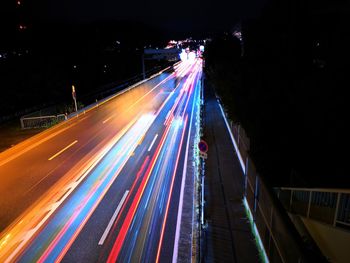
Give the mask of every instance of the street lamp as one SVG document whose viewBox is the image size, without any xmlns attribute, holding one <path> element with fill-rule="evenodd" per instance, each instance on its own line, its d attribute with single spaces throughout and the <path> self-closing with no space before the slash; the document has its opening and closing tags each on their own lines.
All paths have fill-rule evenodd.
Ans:
<svg viewBox="0 0 350 263">
<path fill-rule="evenodd" d="M 75 105 L 75 110 L 77 113 L 77 109 L 76 94 L 75 87 L 76 86 L 72 85 L 72 95 Z"/>
</svg>

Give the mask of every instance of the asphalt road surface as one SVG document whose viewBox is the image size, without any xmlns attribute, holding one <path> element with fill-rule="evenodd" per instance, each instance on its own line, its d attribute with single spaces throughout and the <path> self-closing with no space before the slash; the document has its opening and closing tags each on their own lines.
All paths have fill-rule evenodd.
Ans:
<svg viewBox="0 0 350 263">
<path fill-rule="evenodd" d="M 172 262 L 177 249 L 177 237 L 179 230 L 178 212 L 181 208 L 180 191 L 182 177 L 186 175 L 187 148 L 189 129 L 193 127 L 195 106 L 199 101 L 200 86 L 198 81 L 201 75 L 201 60 L 179 63 L 174 72 L 165 72 L 135 88 L 77 117 L 40 134 L 5 152 L 0 155 L 0 189 L 2 196 L 0 202 L 0 220 L 2 232 L 0 238 L 0 262 L 52 262 L 56 261 L 71 262 Z"/>
</svg>

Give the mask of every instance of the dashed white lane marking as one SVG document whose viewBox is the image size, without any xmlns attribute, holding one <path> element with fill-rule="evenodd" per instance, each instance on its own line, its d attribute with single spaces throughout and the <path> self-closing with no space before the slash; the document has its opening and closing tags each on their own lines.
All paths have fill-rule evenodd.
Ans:
<svg viewBox="0 0 350 263">
<path fill-rule="evenodd" d="M 98 245 L 103 245 L 104 242 L 115 220 L 118 215 L 123 204 L 124 203 L 127 196 L 129 192 L 129 190 L 126 190 L 122 198 L 115 211 L 106 228 L 99 242 L 98 241 Z"/>
<path fill-rule="evenodd" d="M 153 146 L 153 143 L 154 145 L 156 138 L 157 140 L 158 135 L 159 134 L 156 134 L 148 149 L 148 153 L 150 151 Z"/>
<path fill-rule="evenodd" d="M 55 154 L 56 155 L 51 156 L 48 160 L 50 161 L 62 153 L 66 150 L 71 147 L 79 141 L 77 140 L 76 140 L 64 148 L 60 151 Z"/>
</svg>

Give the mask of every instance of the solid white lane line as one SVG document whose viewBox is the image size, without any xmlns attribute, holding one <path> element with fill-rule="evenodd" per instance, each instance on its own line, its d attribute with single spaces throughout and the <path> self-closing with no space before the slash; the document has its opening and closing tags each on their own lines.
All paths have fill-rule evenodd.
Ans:
<svg viewBox="0 0 350 263">
<path fill-rule="evenodd" d="M 49 161 L 53 159 L 69 148 L 78 142 L 78 140 L 76 140 L 70 144 L 54 155 L 48 159 Z"/>
<path fill-rule="evenodd" d="M 123 196 L 115 211 L 106 228 L 99 242 L 98 241 L 98 245 L 103 245 L 104 242 L 114 222 L 118 215 L 123 204 L 124 203 L 127 196 L 129 192 L 127 189 Z"/>
<path fill-rule="evenodd" d="M 156 134 L 152 142 L 151 143 L 149 148 L 148 149 L 148 153 L 150 151 L 152 147 L 155 142 L 156 138 L 157 140 L 158 134 Z"/>
</svg>

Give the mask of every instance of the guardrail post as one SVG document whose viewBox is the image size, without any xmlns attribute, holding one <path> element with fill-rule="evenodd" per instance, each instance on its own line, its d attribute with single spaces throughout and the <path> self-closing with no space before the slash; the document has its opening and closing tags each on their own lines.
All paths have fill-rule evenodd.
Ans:
<svg viewBox="0 0 350 263">
<path fill-rule="evenodd" d="M 22 129 L 24 129 L 24 123 L 23 118 L 20 118 L 21 126 Z"/>
<path fill-rule="evenodd" d="M 338 193 L 337 196 L 337 200 L 335 212 L 333 223 L 333 226 L 336 226 L 337 219 L 339 207 L 341 193 Z"/>
<path fill-rule="evenodd" d="M 309 218 L 310 210 L 311 206 L 312 194 L 314 192 L 310 191 L 309 200 L 308 204 L 308 208 L 306 217 Z"/>
<path fill-rule="evenodd" d="M 254 216 L 253 220 L 255 223 L 256 219 L 256 216 L 258 203 L 259 191 L 259 178 L 257 174 L 256 173 L 255 182 L 254 199 Z"/>
<path fill-rule="evenodd" d="M 293 197 L 293 190 L 291 190 L 291 191 L 290 195 L 291 193 L 290 197 L 289 210 L 290 211 L 291 211 L 292 205 L 293 199 L 292 201 Z"/>
</svg>

